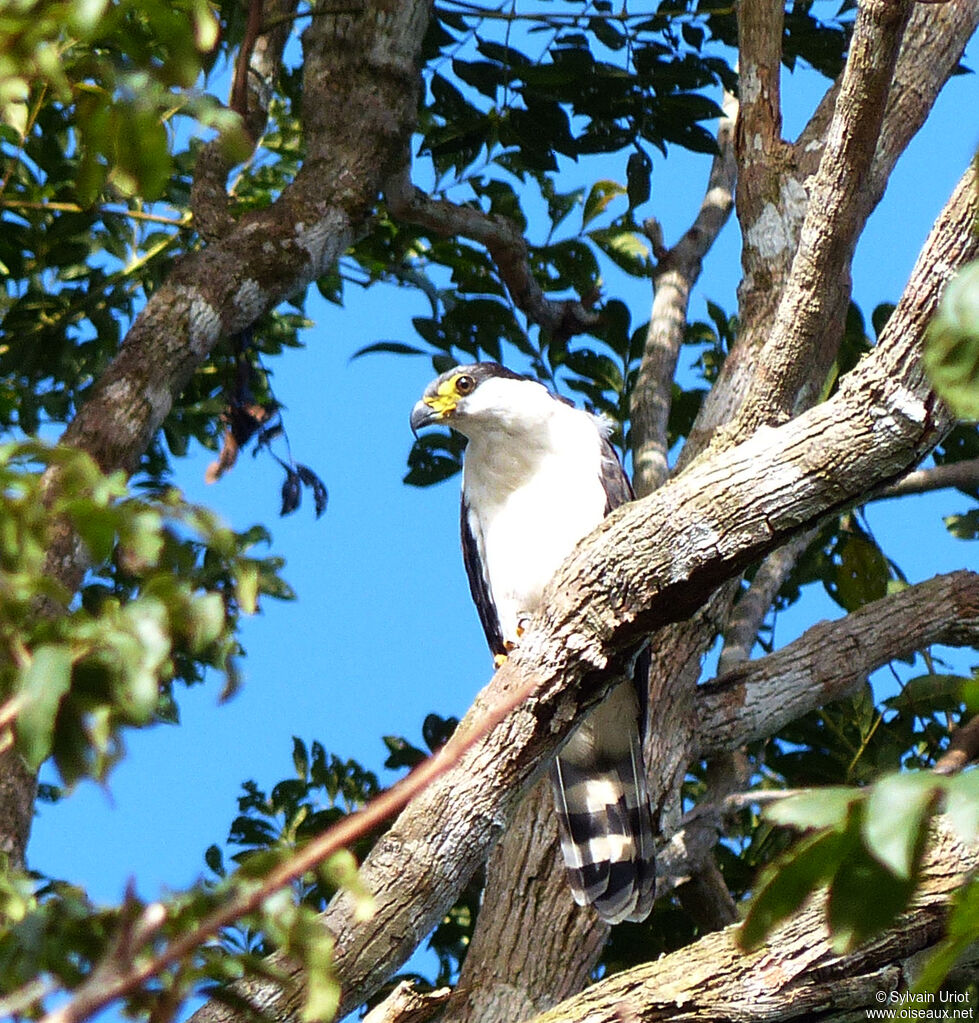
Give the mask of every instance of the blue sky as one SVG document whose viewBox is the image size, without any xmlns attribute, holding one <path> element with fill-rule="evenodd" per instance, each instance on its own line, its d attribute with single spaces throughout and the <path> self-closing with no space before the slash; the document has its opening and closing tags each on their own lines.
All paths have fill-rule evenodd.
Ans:
<svg viewBox="0 0 979 1023">
<path fill-rule="evenodd" d="M 213 453 L 200 451 L 178 464 L 175 481 L 191 499 L 214 507 L 237 529 L 260 521 L 272 528 L 274 552 L 288 559 L 284 574 L 299 595 L 295 603 L 268 602 L 244 627 L 243 690 L 227 705 L 217 706 L 218 681 L 178 694 L 183 724 L 128 733 L 128 753 L 104 789 L 87 782 L 59 805 L 40 807 L 29 852 L 33 868 L 83 884 L 98 901 L 117 902 L 129 877 L 144 898 L 187 885 L 204 871 L 203 850 L 226 837 L 243 779 L 253 778 L 264 788 L 291 774 L 291 736 L 320 741 L 331 752 L 355 758 L 384 776 L 382 734 L 395 733 L 417 740 L 427 712 L 461 715 L 490 674 L 490 661 L 467 589 L 458 546 L 458 479 L 422 491 L 401 484 L 410 443 L 408 413 L 432 374 L 429 361 L 380 355 L 349 362 L 350 353 L 381 338 L 415 342 L 410 317 L 429 312 L 423 297 L 386 287 L 364 294 L 350 290 L 344 310 L 311 297 L 305 350 L 288 352 L 271 367 L 295 458 L 320 474 L 330 488 L 330 509 L 316 522 L 308 495 L 301 511 L 282 521 L 277 516 L 281 470 L 268 459 L 245 457 L 229 475 L 211 487 L 202 478 Z M 855 297 L 868 315 L 876 303 L 897 299 L 928 229 L 979 144 L 979 85 L 973 75 L 952 80 L 931 119 L 899 164 L 883 203 L 865 231 L 855 262 Z M 869 519 L 884 549 L 915 582 L 957 567 L 977 567 L 977 546 L 950 539 L 939 517 L 968 508 L 966 497 L 939 494 L 870 508 Z M 700 202 L 708 162 L 677 150 L 655 164 L 652 200 L 640 213 L 662 220 L 668 245 L 690 223 Z M 737 227 L 732 222 L 709 256 L 692 300 L 691 317 L 704 319 L 706 298 L 734 311 L 739 267 Z M 825 84 L 815 74 L 786 78 L 787 136 L 797 130 Z M 779 620 L 777 638 L 782 644 L 817 619 L 840 614 L 820 589 Z M 649 291 L 639 283 L 623 292 L 637 324 L 648 317 Z M 565 185 L 585 185 L 616 170 L 568 166 Z"/>
</svg>

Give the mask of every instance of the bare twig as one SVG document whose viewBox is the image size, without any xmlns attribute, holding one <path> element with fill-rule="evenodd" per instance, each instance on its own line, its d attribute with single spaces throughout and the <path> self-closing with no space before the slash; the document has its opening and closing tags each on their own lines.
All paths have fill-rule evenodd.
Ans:
<svg viewBox="0 0 979 1023">
<path fill-rule="evenodd" d="M 705 195 L 695 221 L 673 248 L 662 253 L 653 280 L 654 295 L 643 355 L 632 400 L 631 419 L 635 470 L 633 484 L 638 497 L 645 496 L 663 483 L 668 475 L 668 426 L 672 385 L 687 318 L 690 293 L 700 274 L 702 261 L 730 216 L 736 175 L 733 141 L 738 101 L 727 93 L 724 102 L 724 116 L 717 131 L 718 153 L 714 158 Z M 646 233 L 653 239 L 661 235 L 659 223 L 647 221 Z"/>
<path fill-rule="evenodd" d="M 506 218 L 444 200 L 434 200 L 411 183 L 410 164 L 406 163 L 399 172 L 389 178 L 385 186 L 385 198 L 391 214 L 400 220 L 418 225 L 442 237 L 460 235 L 484 245 L 496 263 L 501 277 L 515 304 L 529 319 L 551 334 L 566 337 L 587 331 L 596 326 L 600 316 L 583 301 L 548 299 L 531 273 L 526 239 L 514 223 Z"/>
<path fill-rule="evenodd" d="M 979 758 L 979 715 L 974 715 L 967 723 L 955 729 L 951 736 L 949 747 L 933 766 L 934 773 L 945 775 L 955 774 L 963 770 L 965 766 Z"/>
<path fill-rule="evenodd" d="M 970 491 L 979 489 L 979 458 L 953 462 L 913 471 L 895 483 L 874 495 L 875 500 L 927 493 L 935 490 L 949 488 L 959 488 Z"/>
<path fill-rule="evenodd" d="M 258 885 L 250 881 L 218 908 L 212 911 L 190 932 L 171 940 L 158 954 L 139 960 L 136 955 L 139 946 L 157 933 L 167 920 L 161 904 L 151 904 L 137 922 L 120 932 L 116 954 L 111 954 L 94 970 L 89 980 L 76 989 L 70 1001 L 44 1017 L 43 1023 L 81 1023 L 112 1002 L 133 991 L 173 963 L 184 959 L 224 928 L 259 909 L 267 897 L 291 884 L 335 853 L 347 847 L 402 809 L 420 792 L 455 765 L 467 751 L 474 747 L 535 691 L 536 681 L 531 680 L 489 708 L 465 730 L 459 729 L 442 749 L 415 768 L 409 775 L 371 801 L 364 809 L 351 814 L 313 839 L 268 873 Z"/>
</svg>

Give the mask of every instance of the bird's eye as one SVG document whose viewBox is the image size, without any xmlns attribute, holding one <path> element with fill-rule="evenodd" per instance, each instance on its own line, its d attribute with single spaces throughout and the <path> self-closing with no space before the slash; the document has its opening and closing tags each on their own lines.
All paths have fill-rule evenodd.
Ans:
<svg viewBox="0 0 979 1023">
<path fill-rule="evenodd" d="M 471 375 L 464 374 L 457 377 L 455 384 L 455 389 L 458 394 L 464 396 L 469 394 L 475 389 L 476 383 L 475 379 Z"/>
</svg>

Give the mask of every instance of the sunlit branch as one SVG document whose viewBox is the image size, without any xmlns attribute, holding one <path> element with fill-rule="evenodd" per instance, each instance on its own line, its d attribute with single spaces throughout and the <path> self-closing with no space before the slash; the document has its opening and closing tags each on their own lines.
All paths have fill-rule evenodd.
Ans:
<svg viewBox="0 0 979 1023">
<path fill-rule="evenodd" d="M 582 301 L 548 299 L 533 275 L 529 259 L 527 241 L 515 224 L 505 218 L 442 199 L 433 199 L 411 183 L 410 166 L 406 164 L 399 173 L 394 174 L 385 185 L 385 197 L 391 214 L 398 219 L 417 225 L 442 237 L 460 235 L 484 245 L 494 260 L 513 301 L 528 319 L 554 335 L 568 337 L 590 330 L 599 322 L 599 315 Z"/>
<path fill-rule="evenodd" d="M 819 622 L 797 640 L 772 654 L 738 666 L 697 689 L 696 716 L 700 726 L 700 754 L 708 756 L 736 748 L 755 739 L 770 736 L 805 713 L 852 693 L 873 671 L 894 659 L 904 657 L 935 643 L 964 647 L 979 644 L 979 574 L 961 570 L 920 583 L 871 603 L 834 622 Z"/>
<path fill-rule="evenodd" d="M 151 939 L 166 924 L 166 908 L 158 902 L 147 907 L 138 926 L 138 935 L 123 942 L 125 955 L 114 963 L 111 956 L 93 970 L 91 977 L 75 991 L 69 1001 L 44 1017 L 42 1023 L 80 1023 L 161 973 L 167 967 L 192 955 L 199 947 L 239 919 L 257 911 L 269 896 L 289 886 L 339 851 L 349 847 L 406 806 L 417 795 L 456 764 L 532 694 L 538 684 L 533 679 L 485 710 L 465 731 L 460 729 L 442 749 L 414 769 L 409 775 L 371 801 L 366 807 L 349 815 L 313 839 L 263 877 L 257 885 L 252 878 L 241 885 L 238 892 L 204 918 L 189 933 L 173 939 L 158 953 L 138 961 L 136 945 Z"/>
<path fill-rule="evenodd" d="M 638 496 L 644 496 L 663 483 L 668 475 L 668 423 L 677 358 L 684 336 L 691 290 L 699 277 L 703 260 L 730 216 L 737 170 L 734 157 L 734 133 L 739 104 L 733 96 L 725 94 L 724 114 L 717 131 L 718 154 L 714 157 L 705 194 L 696 219 L 674 247 L 661 254 L 653 279 L 653 301 L 643 354 L 633 395 L 631 414 L 634 472 L 633 485 Z M 655 233 L 659 226 L 647 223 L 647 233 Z"/>
</svg>

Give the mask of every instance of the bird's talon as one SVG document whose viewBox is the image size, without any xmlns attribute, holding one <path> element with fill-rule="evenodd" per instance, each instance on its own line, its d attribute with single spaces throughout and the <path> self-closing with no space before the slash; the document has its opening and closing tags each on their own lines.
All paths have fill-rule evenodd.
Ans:
<svg viewBox="0 0 979 1023">
<path fill-rule="evenodd" d="M 508 658 L 506 654 L 498 654 L 493 657 L 495 669 L 500 669 L 506 662 Z"/>
</svg>

